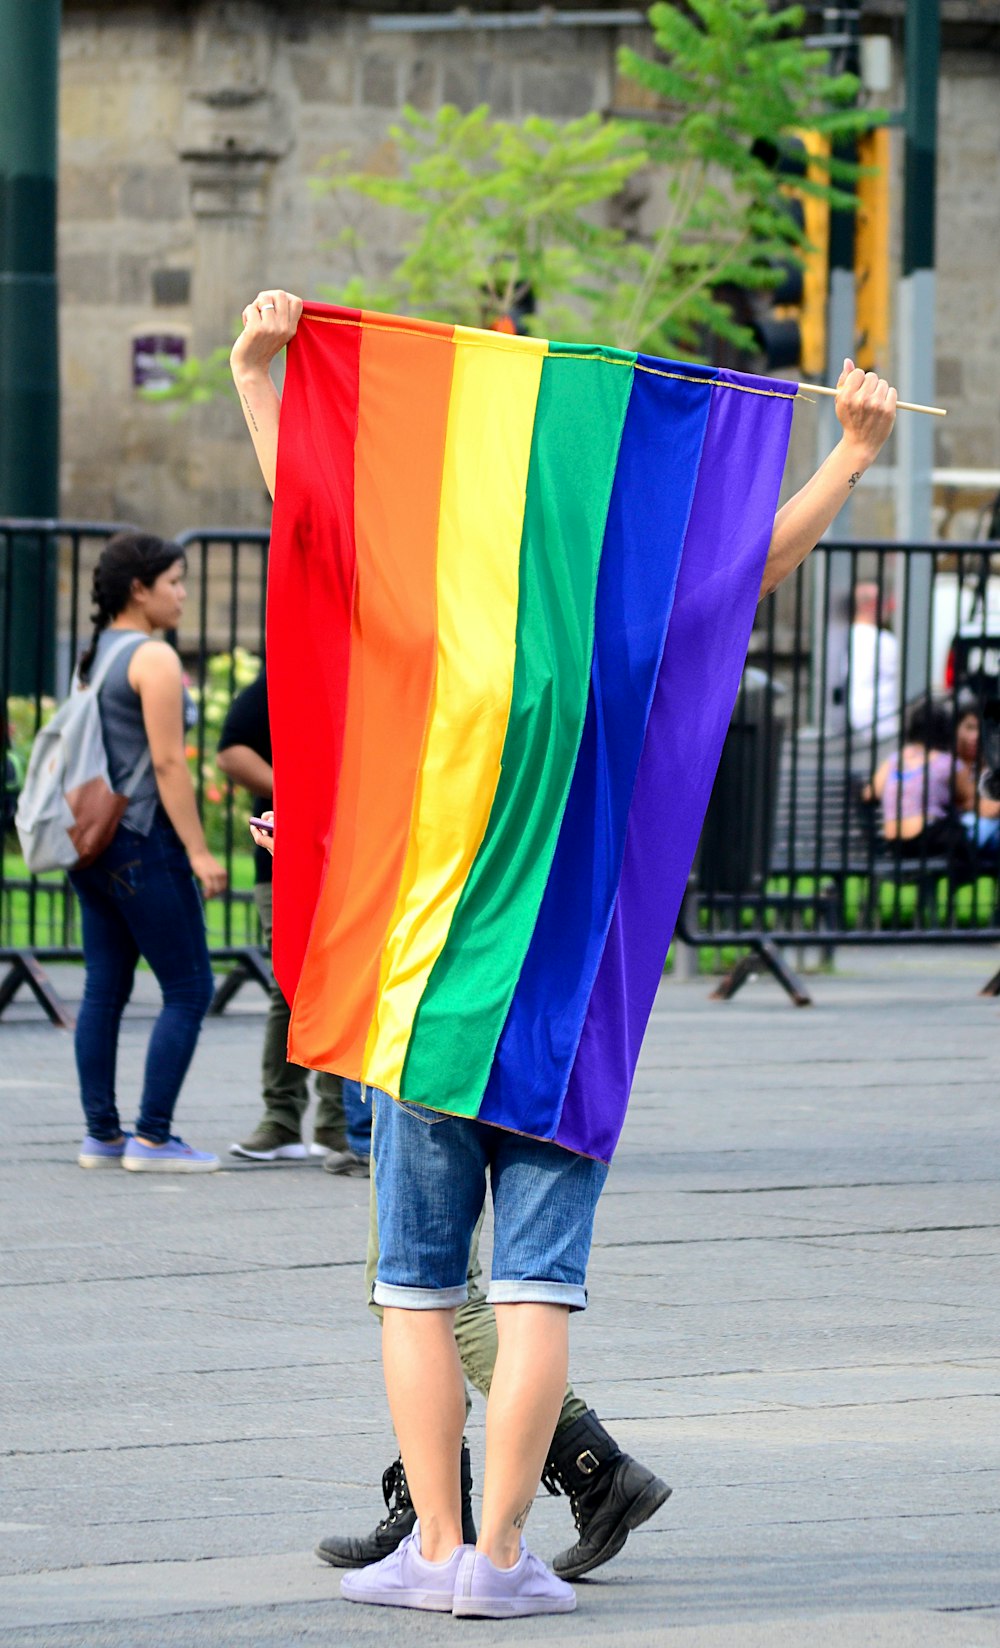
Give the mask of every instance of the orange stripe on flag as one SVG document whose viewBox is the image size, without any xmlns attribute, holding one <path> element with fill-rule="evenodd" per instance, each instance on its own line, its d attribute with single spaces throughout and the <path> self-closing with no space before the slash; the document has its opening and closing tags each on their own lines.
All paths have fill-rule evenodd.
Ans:
<svg viewBox="0 0 1000 1648">
<path fill-rule="evenodd" d="M 350 705 L 336 814 L 325 876 L 292 1017 L 289 1052 L 294 1061 L 360 1078 L 368 1030 L 376 1007 L 383 939 L 395 905 L 407 852 L 414 801 L 434 687 L 437 645 L 436 564 L 442 465 L 454 360 L 453 327 L 409 321 L 402 327 L 365 328 L 362 333 L 354 483 L 357 572 L 348 696 Z M 440 338 L 441 348 L 428 347 L 428 338 Z"/>
</svg>

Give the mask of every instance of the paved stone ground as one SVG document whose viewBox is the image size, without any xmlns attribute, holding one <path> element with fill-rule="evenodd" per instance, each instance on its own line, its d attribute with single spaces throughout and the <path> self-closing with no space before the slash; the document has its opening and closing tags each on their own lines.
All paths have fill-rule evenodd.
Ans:
<svg viewBox="0 0 1000 1648">
<path fill-rule="evenodd" d="M 0 1368 L 4 1392 L 0 1640 L 4 1648 L 150 1648 L 447 1641 L 658 1644 L 679 1648 L 985 1647 L 1000 1643 L 1000 1160 L 998 1154 L 1000 1007 L 975 995 L 997 961 L 989 952 L 841 953 L 839 974 L 815 981 L 816 1008 L 797 1012 L 764 980 L 724 1006 L 707 1002 L 705 981 L 665 983 L 657 1005 L 623 1141 L 600 1209 L 591 1273 L 592 1308 L 573 1328 L 573 1377 L 621 1441 L 675 1484 L 674 1498 L 580 1594 L 574 1617 L 501 1626 L 351 1607 L 337 1599 L 336 1575 L 309 1555 L 322 1533 L 371 1527 L 379 1510 L 378 1474 L 394 1453 L 378 1365 L 378 1336 L 360 1301 L 367 1185 L 303 1167 L 230 1165 L 218 1175 L 175 1180 L 80 1172 L 73 1163 L 79 1128 L 70 1042 L 20 997 L 0 1027 L 0 1156 L 7 1248 L 0 1299 Z M 261 999 L 246 992 L 234 1012 L 206 1028 L 177 1119 L 196 1144 L 222 1149 L 254 1122 Z M 148 979 L 123 1031 L 120 1088 L 134 1094 L 152 1011 Z M 547 1555 L 569 1541 L 567 1502 L 540 1497 L 528 1531 Z M 475 1462 L 483 1455 L 479 1401 L 470 1432 Z"/>
</svg>

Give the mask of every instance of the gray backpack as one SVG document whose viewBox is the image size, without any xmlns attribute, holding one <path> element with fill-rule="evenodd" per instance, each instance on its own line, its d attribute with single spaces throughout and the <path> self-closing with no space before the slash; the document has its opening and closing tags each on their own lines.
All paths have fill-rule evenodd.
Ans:
<svg viewBox="0 0 1000 1648">
<path fill-rule="evenodd" d="M 35 737 L 14 820 L 26 865 L 32 873 L 83 868 L 93 862 L 109 844 L 152 758 L 148 746 L 121 793 L 112 789 L 97 696 L 113 660 L 145 639 L 129 632 L 116 646 L 110 646 L 91 680 L 83 685 L 76 676 L 70 695 Z"/>
</svg>

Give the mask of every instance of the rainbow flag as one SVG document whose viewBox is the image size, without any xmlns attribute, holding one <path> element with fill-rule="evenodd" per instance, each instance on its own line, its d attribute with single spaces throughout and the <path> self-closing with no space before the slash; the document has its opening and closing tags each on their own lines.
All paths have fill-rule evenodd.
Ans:
<svg viewBox="0 0 1000 1648">
<path fill-rule="evenodd" d="M 784 465 L 795 385 L 594 346 L 568 345 L 309 303 L 287 356 L 268 596 L 268 676 L 276 777 L 275 971 L 293 1007 L 288 1053 L 299 1064 L 340 1073 L 435 1110 L 476 1118 L 609 1161 L 621 1129 L 639 1050 L 689 872 L 743 666 Z"/>
</svg>

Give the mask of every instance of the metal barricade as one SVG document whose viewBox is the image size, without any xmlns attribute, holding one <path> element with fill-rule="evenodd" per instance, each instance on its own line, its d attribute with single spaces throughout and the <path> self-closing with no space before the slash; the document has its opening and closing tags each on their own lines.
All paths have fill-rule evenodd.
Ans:
<svg viewBox="0 0 1000 1648">
<path fill-rule="evenodd" d="M 0 691 L 4 745 L 0 774 L 0 818 L 3 828 L 3 856 L 0 871 L 0 1014 L 23 985 L 31 989 L 54 1023 L 68 1026 L 72 1019 L 45 972 L 46 963 L 82 960 L 77 902 L 65 875 L 28 876 L 11 826 L 18 785 L 31 738 L 68 687 L 75 662 L 90 633 L 89 605 L 92 570 L 108 538 L 122 528 L 114 523 L 0 520 Z M 189 745 L 199 806 L 213 849 L 225 863 L 229 877 L 227 893 L 205 905 L 212 963 L 229 965 L 210 1010 L 219 1012 L 248 978 L 268 989 L 272 973 L 262 945 L 252 891 L 252 861 L 245 819 L 228 784 L 213 773 L 215 745 L 229 701 L 263 656 L 268 533 L 254 530 L 220 529 L 186 532 L 177 539 L 188 560 L 188 600 L 182 632 L 174 637 L 200 711 Z"/>
<path fill-rule="evenodd" d="M 1000 940 L 998 889 L 1000 820 L 977 788 L 982 769 L 978 729 L 1000 695 L 1000 544 L 824 543 L 759 610 L 748 658 L 757 689 L 741 691 L 728 735 L 696 865 L 678 927 L 678 937 L 689 945 L 746 951 L 715 994 L 724 1000 L 761 967 L 771 970 L 799 1004 L 809 995 L 782 955 L 783 948 L 811 945 L 945 943 Z M 907 836 L 903 796 L 929 822 L 945 801 L 945 821 Z M 916 755 L 911 735 L 922 719 L 940 749 Z M 897 813 L 888 817 L 876 794 L 887 774 Z M 720 859 L 717 845 L 728 835 L 751 844 Z M 1000 994 L 1000 973 L 986 988 Z"/>
<path fill-rule="evenodd" d="M 677 935 L 688 945 L 736 950 L 741 958 L 717 993 L 730 996 L 751 971 L 770 966 L 796 1000 L 810 999 L 782 952 L 805 945 L 995 942 L 999 939 L 997 840 L 1000 829 L 986 802 L 973 797 L 962 835 L 940 833 L 911 845 L 887 840 L 879 806 L 866 789 L 886 761 L 899 768 L 911 715 L 929 695 L 956 720 L 967 710 L 965 763 L 954 737 L 947 740 L 947 788 L 953 792 L 966 765 L 975 785 L 982 762 L 967 740 L 1000 692 L 1000 544 L 917 544 L 824 542 L 759 610 L 748 663 Z M 28 877 L 9 826 L 18 782 L 17 764 L 53 700 L 66 692 L 73 665 L 89 633 L 90 571 L 115 525 L 107 522 L 0 521 L 0 689 L 6 738 L 0 773 L 0 815 L 5 827 L 0 892 L 0 1014 L 22 985 L 29 985 L 56 1023 L 70 1020 L 44 973 L 46 962 L 81 958 L 77 904 L 64 876 Z M 271 971 L 259 941 L 245 820 L 214 766 L 214 750 L 227 704 L 263 655 L 267 545 L 265 532 L 221 529 L 186 532 L 177 540 L 188 558 L 188 604 L 178 646 L 201 710 L 190 748 L 200 809 L 231 878 L 227 894 L 205 906 L 212 958 L 229 967 L 213 1005 L 219 1011 L 247 979 L 268 985 Z M 929 762 L 920 789 L 925 807 L 942 781 Z M 987 988 L 1000 994 L 1000 973 Z"/>
</svg>

